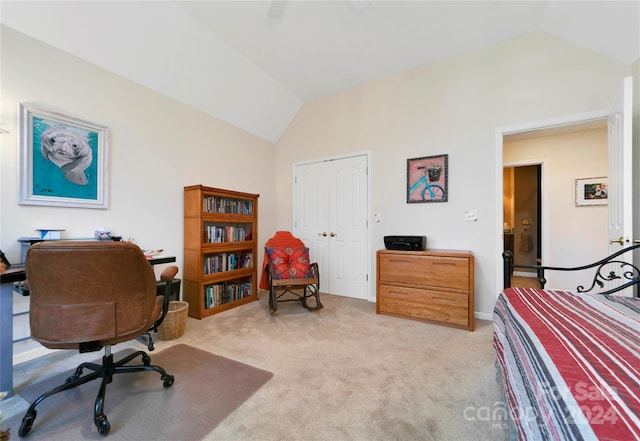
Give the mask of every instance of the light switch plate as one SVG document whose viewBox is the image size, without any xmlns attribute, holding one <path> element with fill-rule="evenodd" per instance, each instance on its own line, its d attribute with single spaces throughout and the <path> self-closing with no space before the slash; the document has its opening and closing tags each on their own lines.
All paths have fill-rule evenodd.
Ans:
<svg viewBox="0 0 640 441">
<path fill-rule="evenodd" d="M 465 221 L 468 222 L 472 222 L 477 221 L 477 211 L 475 210 L 469 210 L 465 211 Z"/>
</svg>

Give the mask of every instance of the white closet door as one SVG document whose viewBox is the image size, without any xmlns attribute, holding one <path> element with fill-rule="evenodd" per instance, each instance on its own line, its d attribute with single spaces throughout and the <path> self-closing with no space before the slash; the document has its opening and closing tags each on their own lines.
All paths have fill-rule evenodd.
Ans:
<svg viewBox="0 0 640 441">
<path fill-rule="evenodd" d="M 320 288 L 322 292 L 327 292 L 328 282 L 328 227 L 327 223 L 328 215 L 328 184 L 327 167 L 325 162 L 297 165 L 295 169 L 294 196 L 294 225 L 293 234 L 304 242 L 306 246 L 310 248 L 310 261 L 318 263 L 320 274 Z"/>
<path fill-rule="evenodd" d="M 310 248 L 311 260 L 318 262 L 321 276 L 320 287 L 322 292 L 351 297 L 366 299 L 369 291 L 368 268 L 368 241 L 367 204 L 368 198 L 367 155 L 356 156 L 296 166 L 294 197 L 294 235 L 301 238 Z"/>
<path fill-rule="evenodd" d="M 363 299 L 367 298 L 367 205 L 367 158 L 363 156 L 359 156 L 328 162 L 329 190 L 329 218 L 328 222 L 329 234 L 329 286 L 331 294 L 335 294 Z"/>
</svg>

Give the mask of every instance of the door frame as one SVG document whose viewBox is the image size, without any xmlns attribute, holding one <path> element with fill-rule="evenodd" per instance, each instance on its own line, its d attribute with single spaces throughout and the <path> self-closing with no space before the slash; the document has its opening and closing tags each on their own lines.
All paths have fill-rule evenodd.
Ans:
<svg viewBox="0 0 640 441">
<path fill-rule="evenodd" d="M 367 161 L 367 205 L 366 216 L 367 220 L 366 245 L 366 267 L 368 271 L 366 283 L 366 300 L 370 302 L 376 302 L 376 297 L 374 292 L 372 295 L 372 278 L 375 273 L 372 267 L 371 249 L 372 239 L 372 228 L 371 221 L 372 217 L 371 210 L 372 196 L 371 192 L 372 186 L 371 169 L 372 171 L 371 151 L 367 150 L 363 151 L 357 151 L 344 154 L 331 156 L 322 158 L 311 159 L 292 163 L 292 179 L 291 184 L 294 189 L 296 174 L 296 167 L 303 165 L 325 162 L 344 159 L 361 156 L 365 156 Z M 291 191 L 293 200 L 292 207 L 292 217 L 295 217 L 296 209 L 296 202 L 295 191 Z M 294 225 L 295 219 L 292 219 L 291 225 Z"/>
<path fill-rule="evenodd" d="M 594 111 L 557 117 L 544 120 L 533 121 L 505 126 L 497 127 L 495 131 L 496 187 L 496 197 L 495 206 L 496 210 L 495 239 L 495 254 L 496 258 L 495 285 L 494 295 L 497 297 L 503 288 L 504 267 L 502 258 L 503 246 L 503 226 L 504 222 L 503 211 L 503 148 L 504 136 L 514 134 L 549 129 L 564 126 L 586 123 L 593 121 L 607 119 L 610 112 L 609 108 Z M 549 247 L 544 236 L 542 255 L 543 262 L 548 260 L 546 254 Z M 543 219 L 543 236 L 548 229 L 547 219 Z M 548 209 L 543 211 L 543 218 L 547 215 Z M 546 204 L 545 199 L 543 199 L 543 208 Z M 543 173 L 543 186 L 545 177 Z M 542 198 L 546 196 L 545 190 Z"/>
</svg>

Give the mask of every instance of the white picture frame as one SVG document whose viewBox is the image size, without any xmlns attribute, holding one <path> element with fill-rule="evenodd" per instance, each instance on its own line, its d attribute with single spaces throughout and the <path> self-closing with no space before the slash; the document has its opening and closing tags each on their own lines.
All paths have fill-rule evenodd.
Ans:
<svg viewBox="0 0 640 441">
<path fill-rule="evenodd" d="M 575 180 L 575 206 L 589 206 L 608 205 L 608 182 L 607 177 L 595 177 L 593 178 L 580 178 Z"/>
<path fill-rule="evenodd" d="M 18 183 L 18 203 L 24 205 L 33 205 L 108 209 L 108 159 L 109 129 L 104 126 L 64 115 L 29 104 L 18 103 L 19 128 Z"/>
</svg>

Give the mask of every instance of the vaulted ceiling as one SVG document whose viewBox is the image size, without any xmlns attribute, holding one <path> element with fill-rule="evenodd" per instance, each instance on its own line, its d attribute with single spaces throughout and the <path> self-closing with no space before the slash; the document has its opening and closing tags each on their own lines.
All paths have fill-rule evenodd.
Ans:
<svg viewBox="0 0 640 441">
<path fill-rule="evenodd" d="M 298 0 L 249 1 L 0 1 L 0 21 L 10 27 L 87 60 L 275 143 L 305 102 L 402 71 L 442 60 L 531 32 L 546 32 L 627 65 L 640 59 L 640 1 L 413 1 L 373 0 L 302 1 Z"/>
</svg>

